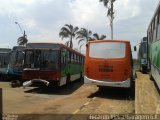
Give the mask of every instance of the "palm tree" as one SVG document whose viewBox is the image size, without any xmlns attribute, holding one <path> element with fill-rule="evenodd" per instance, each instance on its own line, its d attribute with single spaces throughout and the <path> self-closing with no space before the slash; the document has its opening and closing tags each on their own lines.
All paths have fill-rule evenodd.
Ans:
<svg viewBox="0 0 160 120">
<path fill-rule="evenodd" d="M 76 35 L 78 31 L 79 28 L 77 27 L 78 26 L 74 27 L 70 24 L 71 25 L 66 24 L 66 25 L 63 26 L 65 27 L 62 27 L 59 33 L 59 35 L 62 39 L 63 41 L 63 38 L 69 38 L 69 40 L 65 43 L 68 47 L 73 48 L 73 39 Z"/>
<path fill-rule="evenodd" d="M 113 39 L 113 23 L 114 17 L 113 4 L 116 0 L 100 0 L 100 2 L 103 2 L 105 7 L 109 10 L 107 12 L 107 16 L 108 16 L 110 20 L 111 34 L 111 39 Z M 110 3 L 110 6 L 108 6 L 108 3 Z"/>
<path fill-rule="evenodd" d="M 93 40 L 92 35 L 92 31 L 88 30 L 84 28 L 81 28 L 81 30 L 77 32 L 77 36 L 79 36 L 75 39 L 79 39 L 78 44 L 82 43 L 83 41 L 86 42 L 92 40 Z"/>
<path fill-rule="evenodd" d="M 96 33 L 93 34 L 93 39 L 96 40 L 102 40 L 106 38 L 106 35 L 102 35 L 100 36 Z"/>
<path fill-rule="evenodd" d="M 28 40 L 24 32 L 24 35 L 18 38 L 17 42 L 19 46 L 20 45 L 25 46 L 27 44 Z"/>
</svg>

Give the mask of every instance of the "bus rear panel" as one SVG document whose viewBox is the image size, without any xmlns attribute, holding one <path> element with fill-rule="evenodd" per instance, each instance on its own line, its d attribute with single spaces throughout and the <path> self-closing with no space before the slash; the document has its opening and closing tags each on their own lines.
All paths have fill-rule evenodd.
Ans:
<svg viewBox="0 0 160 120">
<path fill-rule="evenodd" d="M 98 40 L 99 41 L 89 42 L 88 42 L 86 50 L 85 70 L 85 83 L 90 84 L 94 84 L 100 86 L 120 87 L 129 88 L 131 85 L 132 68 L 131 57 L 131 50 L 130 43 L 127 41 L 110 40 L 106 40 L 102 41 Z"/>
</svg>

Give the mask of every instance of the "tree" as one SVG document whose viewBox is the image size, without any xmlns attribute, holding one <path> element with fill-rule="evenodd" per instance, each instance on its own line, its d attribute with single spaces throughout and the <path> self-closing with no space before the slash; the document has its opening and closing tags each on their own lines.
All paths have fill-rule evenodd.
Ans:
<svg viewBox="0 0 160 120">
<path fill-rule="evenodd" d="M 81 30 L 77 32 L 77 38 L 75 39 L 79 39 L 78 44 L 82 43 L 83 41 L 86 42 L 90 40 L 94 40 L 92 38 L 92 31 L 88 30 L 84 28 L 81 28 Z"/>
<path fill-rule="evenodd" d="M 102 40 L 106 38 L 106 36 L 104 35 L 99 36 L 97 33 L 94 33 L 93 36 L 93 40 Z"/>
<path fill-rule="evenodd" d="M 19 46 L 20 45 L 25 46 L 27 43 L 28 42 L 27 35 L 25 35 L 25 31 L 24 30 L 24 35 L 18 38 L 17 42 Z"/>
<path fill-rule="evenodd" d="M 62 39 L 63 40 L 65 38 L 69 38 L 69 40 L 65 43 L 68 47 L 73 48 L 73 39 L 76 35 L 79 29 L 76 25 L 76 27 L 72 27 L 74 26 L 70 24 L 71 25 L 66 24 L 66 25 L 63 26 L 65 27 L 62 27 L 59 33 L 59 35 Z"/>
<path fill-rule="evenodd" d="M 107 14 L 108 18 L 109 16 L 111 30 L 111 38 L 113 41 L 113 23 L 114 17 L 113 4 L 116 0 L 100 0 L 100 2 L 103 2 L 105 7 L 108 9 Z M 110 3 L 110 5 L 107 4 Z"/>
</svg>

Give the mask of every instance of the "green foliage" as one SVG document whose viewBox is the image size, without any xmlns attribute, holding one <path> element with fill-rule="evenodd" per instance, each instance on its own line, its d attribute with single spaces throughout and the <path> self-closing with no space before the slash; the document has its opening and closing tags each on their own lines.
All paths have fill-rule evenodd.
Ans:
<svg viewBox="0 0 160 120">
<path fill-rule="evenodd" d="M 92 31 L 90 30 L 85 29 L 87 28 L 82 28 L 79 30 L 80 29 L 76 26 L 77 27 L 73 27 L 73 25 L 65 24 L 64 27 L 62 27 L 59 33 L 59 35 L 62 39 L 63 40 L 65 38 L 69 38 L 68 42 L 67 40 L 65 44 L 65 45 L 71 48 L 73 48 L 73 40 L 76 36 L 76 39 L 78 39 L 78 43 L 80 50 L 82 46 L 85 45 L 86 42 L 89 41 L 98 40 L 102 40 L 106 38 L 106 36 L 104 35 L 99 36 L 97 33 L 92 34 Z"/>
<path fill-rule="evenodd" d="M 96 40 L 103 40 L 107 37 L 104 35 L 99 36 L 97 33 L 96 33 L 93 34 L 93 39 Z"/>
<path fill-rule="evenodd" d="M 63 40 L 65 38 L 69 38 L 69 40 L 65 43 L 68 47 L 73 48 L 73 40 L 72 42 L 73 39 L 76 35 L 79 29 L 76 25 L 76 27 L 72 27 L 74 26 L 70 24 L 71 25 L 67 24 L 65 25 L 63 26 L 65 27 L 62 27 L 59 33 L 59 35 L 62 39 Z"/>
<path fill-rule="evenodd" d="M 19 37 L 17 41 L 18 45 L 22 45 L 23 46 L 27 44 L 28 40 L 26 37 L 27 36 L 21 36 L 23 37 Z"/>
</svg>

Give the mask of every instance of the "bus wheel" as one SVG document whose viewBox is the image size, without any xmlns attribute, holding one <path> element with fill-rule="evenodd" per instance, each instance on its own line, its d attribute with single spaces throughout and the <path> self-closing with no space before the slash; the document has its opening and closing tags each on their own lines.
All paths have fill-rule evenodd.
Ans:
<svg viewBox="0 0 160 120">
<path fill-rule="evenodd" d="M 149 73 L 150 80 L 153 81 L 154 81 L 154 79 L 151 73 L 151 70 Z"/>
<path fill-rule="evenodd" d="M 67 78 L 66 83 L 66 84 L 70 82 L 70 74 L 68 74 L 66 80 Z"/>
<path fill-rule="evenodd" d="M 99 89 L 99 91 L 104 91 L 105 87 L 103 86 L 97 86 Z"/>
<path fill-rule="evenodd" d="M 82 72 L 80 74 L 80 81 L 83 81 Z"/>
<path fill-rule="evenodd" d="M 145 70 L 146 69 L 142 68 L 142 73 L 145 74 Z"/>
</svg>

